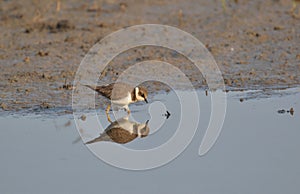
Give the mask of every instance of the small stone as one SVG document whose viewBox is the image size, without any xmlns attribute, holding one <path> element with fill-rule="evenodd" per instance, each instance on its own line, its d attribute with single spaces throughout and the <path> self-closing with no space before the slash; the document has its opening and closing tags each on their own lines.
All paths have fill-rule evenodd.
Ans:
<svg viewBox="0 0 300 194">
<path fill-rule="evenodd" d="M 74 25 L 69 22 L 69 20 L 61 20 L 59 21 L 58 21 L 56 25 L 56 29 L 62 31 L 70 29 L 74 29 L 75 27 Z"/>
<path fill-rule="evenodd" d="M 171 115 L 169 111 L 166 111 L 166 112 L 163 116 L 167 117 L 166 118 L 167 120 L 170 116 Z"/>
<path fill-rule="evenodd" d="M 48 52 L 47 52 L 40 50 L 38 53 L 39 56 L 48 56 Z"/>
<path fill-rule="evenodd" d="M 30 62 L 30 57 L 27 56 L 22 60 L 26 63 Z"/>
<path fill-rule="evenodd" d="M 45 102 L 44 102 L 40 104 L 40 108 L 44 109 L 48 109 L 52 107 L 49 103 Z"/>
<path fill-rule="evenodd" d="M 282 26 L 274 26 L 273 30 L 274 29 L 276 31 L 284 29 Z"/>
<path fill-rule="evenodd" d="M 83 115 L 79 118 L 83 121 L 87 120 L 86 119 L 86 116 L 84 115 Z"/>
<path fill-rule="evenodd" d="M 24 31 L 24 33 L 30 33 L 34 30 L 30 28 L 26 28 Z"/>
<path fill-rule="evenodd" d="M 291 107 L 289 111 L 291 115 L 294 115 L 294 109 L 292 108 Z"/>
<path fill-rule="evenodd" d="M 1 103 L 0 106 L 3 110 L 9 110 L 6 104 L 5 103 Z"/>
<path fill-rule="evenodd" d="M 120 8 L 121 11 L 125 11 L 127 9 L 128 5 L 126 3 L 122 2 L 119 4 Z"/>
</svg>

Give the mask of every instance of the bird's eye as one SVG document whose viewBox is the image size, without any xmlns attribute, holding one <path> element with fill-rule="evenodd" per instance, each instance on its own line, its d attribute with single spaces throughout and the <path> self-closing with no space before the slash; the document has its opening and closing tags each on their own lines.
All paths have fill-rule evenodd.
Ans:
<svg viewBox="0 0 300 194">
<path fill-rule="evenodd" d="M 144 98 L 145 97 L 144 94 L 142 94 L 140 95 Z"/>
</svg>

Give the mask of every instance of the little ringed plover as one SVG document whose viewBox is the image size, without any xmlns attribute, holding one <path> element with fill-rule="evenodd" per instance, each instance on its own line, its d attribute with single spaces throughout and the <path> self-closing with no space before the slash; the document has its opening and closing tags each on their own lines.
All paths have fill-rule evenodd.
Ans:
<svg viewBox="0 0 300 194">
<path fill-rule="evenodd" d="M 147 97 L 148 93 L 146 89 L 140 86 L 134 87 L 128 84 L 120 82 L 116 83 L 112 83 L 107 85 L 100 86 L 96 86 L 84 85 L 92 89 L 101 95 L 109 99 L 110 99 L 112 104 L 117 106 L 118 107 L 123 108 L 128 112 L 126 113 L 130 114 L 130 110 L 128 106 L 130 104 L 139 101 L 146 101 L 144 102 L 148 103 Z M 108 117 L 108 119 L 111 123 L 111 121 L 108 114 L 111 107 L 109 103 L 106 109 L 106 113 Z"/>
</svg>

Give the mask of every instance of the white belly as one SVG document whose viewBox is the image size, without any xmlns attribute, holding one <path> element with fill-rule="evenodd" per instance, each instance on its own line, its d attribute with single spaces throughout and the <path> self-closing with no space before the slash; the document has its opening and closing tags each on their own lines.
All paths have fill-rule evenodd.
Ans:
<svg viewBox="0 0 300 194">
<path fill-rule="evenodd" d="M 128 92 L 127 96 L 123 98 L 116 100 L 111 100 L 112 104 L 123 107 L 129 105 L 127 104 L 131 103 L 131 96 L 129 92 Z"/>
</svg>

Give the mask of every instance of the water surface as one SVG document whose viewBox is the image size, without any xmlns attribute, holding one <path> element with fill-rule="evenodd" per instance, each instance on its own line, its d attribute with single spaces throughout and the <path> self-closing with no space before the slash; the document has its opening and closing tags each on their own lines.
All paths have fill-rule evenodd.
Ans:
<svg viewBox="0 0 300 194">
<path fill-rule="evenodd" d="M 299 183 L 300 177 L 300 159 L 299 150 L 300 144 L 299 115 L 300 106 L 299 102 L 300 96 L 299 88 L 281 91 L 274 91 L 269 95 L 264 91 L 228 92 L 228 108 L 222 132 L 213 148 L 206 155 L 199 157 L 198 151 L 209 117 L 206 113 L 210 111 L 209 98 L 205 96 L 205 91 L 199 91 L 201 112 L 200 126 L 192 142 L 182 154 L 174 160 L 166 165 L 155 169 L 144 171 L 132 171 L 119 169 L 105 163 L 94 156 L 79 138 L 79 134 L 70 115 L 46 118 L 45 114 L 41 117 L 33 116 L 22 117 L 14 116 L 5 116 L 0 119 L 1 125 L 0 148 L 1 158 L 0 173 L 0 193 L 206 193 L 210 194 L 217 193 L 274 193 L 298 193 L 300 189 Z M 165 122 L 160 129 L 153 132 L 143 139 L 138 138 L 125 145 L 129 148 L 142 149 L 158 146 L 168 140 L 175 131 L 171 130 L 178 124 L 174 95 L 171 93 L 152 96 L 153 108 L 160 107 L 159 100 L 172 115 L 166 120 L 159 112 L 156 116 Z M 150 119 L 149 123 L 150 129 L 156 128 L 156 123 L 151 122 L 151 113 L 144 104 L 131 106 L 133 118 L 140 122 Z M 101 129 L 95 130 L 86 136 L 87 140 L 99 135 Z M 281 114 L 276 111 L 283 109 L 288 110 L 292 107 L 295 111 L 293 115 L 287 113 Z M 99 117 L 104 127 L 108 125 L 104 114 L 100 113 Z"/>
</svg>

